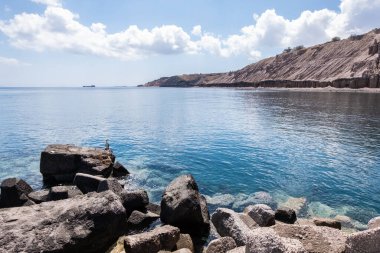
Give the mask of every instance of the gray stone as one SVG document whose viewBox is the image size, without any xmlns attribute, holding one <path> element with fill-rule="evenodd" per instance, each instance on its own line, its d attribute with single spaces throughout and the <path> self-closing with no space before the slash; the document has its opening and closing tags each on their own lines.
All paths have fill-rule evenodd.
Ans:
<svg viewBox="0 0 380 253">
<path fill-rule="evenodd" d="M 342 227 L 341 222 L 338 221 L 333 219 L 324 218 L 320 218 L 318 217 L 313 219 L 313 223 L 317 226 L 324 226 L 333 228 L 338 229 L 340 230 Z"/>
<path fill-rule="evenodd" d="M 18 178 L 9 178 L 2 181 L 0 188 L 1 188 L 0 207 L 1 208 L 17 207 L 25 205 L 30 205 L 34 203 L 33 201 L 29 200 L 28 195 L 30 193 L 33 191 L 32 187 L 23 180 Z"/>
<path fill-rule="evenodd" d="M 161 250 L 166 250 L 171 251 L 175 246 L 180 236 L 180 231 L 178 228 L 168 225 L 164 225 L 166 226 L 156 228 L 153 230 L 148 232 L 127 236 L 124 239 L 124 244 L 125 252 L 132 253 L 156 253 Z"/>
<path fill-rule="evenodd" d="M 238 213 L 241 220 L 251 229 L 253 229 L 259 227 L 259 226 L 250 216 L 245 213 Z"/>
<path fill-rule="evenodd" d="M 92 148 L 80 147 L 73 145 L 65 145 L 58 144 L 47 146 L 45 150 L 41 154 L 40 167 L 40 171 L 43 175 L 44 181 L 53 184 L 64 182 L 71 183 L 78 172 L 83 172 L 89 174 L 94 174 L 107 177 L 112 172 L 112 168 L 115 158 L 111 151 L 98 148 Z"/>
<path fill-rule="evenodd" d="M 190 251 L 190 252 L 194 253 L 194 246 L 193 241 L 190 235 L 188 234 L 180 234 L 180 237 L 176 244 L 176 248 L 177 250 L 184 249 L 189 249 Z"/>
<path fill-rule="evenodd" d="M 34 191 L 28 194 L 28 198 L 37 204 L 39 204 L 43 202 L 49 201 L 49 190 L 45 189 L 43 190 Z"/>
<path fill-rule="evenodd" d="M 74 179 L 74 181 L 73 183 L 84 193 L 92 192 L 97 191 L 101 182 L 107 180 L 104 178 L 87 174 L 79 173 L 77 173 Z"/>
<path fill-rule="evenodd" d="M 264 204 L 256 204 L 258 205 L 253 205 L 249 206 L 244 209 L 244 213 L 245 213 L 253 219 L 259 226 L 264 227 L 271 226 L 275 224 L 275 212 L 268 206 Z"/>
<path fill-rule="evenodd" d="M 54 201 L 58 200 L 67 199 L 69 197 L 68 194 L 68 189 L 64 186 L 54 186 L 56 187 L 52 187 L 49 192 L 49 200 Z"/>
<path fill-rule="evenodd" d="M 113 177 L 122 177 L 127 175 L 130 174 L 128 170 L 120 163 L 118 161 L 114 163 L 113 167 L 113 171 L 112 173 Z"/>
<path fill-rule="evenodd" d="M 163 223 L 170 224 L 179 227 L 183 231 L 191 233 L 201 232 L 209 229 L 209 215 L 206 200 L 199 192 L 198 187 L 194 179 L 191 175 L 184 175 L 175 179 L 169 184 L 164 193 L 161 202 L 161 219 Z"/>
<path fill-rule="evenodd" d="M 136 210 L 132 212 L 127 221 L 127 225 L 129 229 L 134 229 L 132 230 L 140 229 L 144 228 L 148 226 L 153 222 L 158 219 L 159 219 L 159 215 L 149 212 L 144 213 L 137 210 Z"/>
<path fill-rule="evenodd" d="M 281 207 L 277 209 L 275 213 L 275 219 L 285 223 L 292 224 L 294 224 L 296 221 L 297 220 L 296 213 L 294 210 L 286 207 Z"/>
<path fill-rule="evenodd" d="M 221 237 L 223 238 L 216 239 L 211 241 L 207 247 L 205 253 L 226 253 L 226 252 L 235 248 L 236 248 L 236 244 L 233 238 L 229 237 Z"/>
<path fill-rule="evenodd" d="M 132 213 L 135 210 L 145 211 L 147 206 L 149 202 L 149 199 L 146 191 L 144 190 L 137 190 L 131 191 L 123 190 L 120 194 L 120 195 L 123 205 L 128 213 Z"/>
<path fill-rule="evenodd" d="M 241 246 L 236 248 L 235 248 L 231 250 L 227 251 L 227 253 L 244 253 L 248 252 L 246 250 L 246 246 Z"/>
<path fill-rule="evenodd" d="M 0 233 L 0 252 L 96 252 L 104 252 L 118 237 L 122 225 L 125 218 L 125 210 L 121 203 L 120 198 L 110 191 L 100 193 L 92 193 L 54 202 L 45 202 L 40 204 L 27 207 L 19 207 L 0 210 L 0 231 L 6 231 L 6 233 Z"/>
<path fill-rule="evenodd" d="M 379 253 L 380 251 L 380 228 L 374 228 L 376 229 L 371 229 L 360 232 L 354 233 L 349 235 L 347 238 L 346 248 L 344 252 L 347 253 Z"/>
<path fill-rule="evenodd" d="M 376 217 L 372 219 L 368 222 L 368 228 L 371 229 L 380 228 L 380 217 Z"/>
<path fill-rule="evenodd" d="M 117 181 L 119 180 L 113 179 L 107 179 L 100 182 L 98 187 L 97 192 L 100 192 L 110 190 L 119 195 L 123 190 L 123 189 L 122 185 Z"/>
<path fill-rule="evenodd" d="M 159 205 L 152 203 L 148 203 L 147 207 L 146 205 L 147 210 L 158 215 L 160 215 L 161 211 L 161 209 L 160 205 Z"/>
</svg>

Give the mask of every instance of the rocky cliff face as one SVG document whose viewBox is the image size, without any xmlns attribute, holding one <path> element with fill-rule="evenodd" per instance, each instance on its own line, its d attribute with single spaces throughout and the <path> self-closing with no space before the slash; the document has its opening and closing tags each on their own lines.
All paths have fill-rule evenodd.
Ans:
<svg viewBox="0 0 380 253">
<path fill-rule="evenodd" d="M 227 73 L 209 74 L 200 74 L 184 75 L 169 77 L 164 77 L 154 81 L 145 84 L 145 86 L 176 87 L 209 86 L 229 86 L 233 87 L 241 86 L 284 87 L 323 87 L 327 86 L 359 88 L 364 87 L 380 87 L 379 79 L 380 69 L 380 29 L 376 29 L 363 35 L 357 35 L 343 40 L 333 41 L 307 48 L 294 49 L 247 66 L 240 70 Z"/>
</svg>

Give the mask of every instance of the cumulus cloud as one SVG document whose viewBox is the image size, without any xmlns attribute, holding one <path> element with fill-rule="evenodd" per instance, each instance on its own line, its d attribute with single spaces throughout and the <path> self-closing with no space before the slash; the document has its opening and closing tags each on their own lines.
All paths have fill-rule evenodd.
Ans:
<svg viewBox="0 0 380 253">
<path fill-rule="evenodd" d="M 90 54 L 127 60 L 135 59 L 152 55 L 175 54 L 214 54 L 223 57 L 229 57 L 239 55 L 245 55 L 253 60 L 258 60 L 267 49 L 281 49 L 289 46 L 304 45 L 310 45 L 328 40 L 336 36 L 344 37 L 354 33 L 365 32 L 380 25 L 380 18 L 377 14 L 380 10 L 380 0 L 341 0 L 339 12 L 326 9 L 314 11 L 304 11 L 296 19 L 289 19 L 277 14 L 274 9 L 267 10 L 260 14 L 253 14 L 253 24 L 241 28 L 239 32 L 223 37 L 202 30 L 200 25 L 194 26 L 191 32 L 187 33 L 182 27 L 174 25 L 165 25 L 146 30 L 133 24 L 122 31 L 108 34 L 106 25 L 102 23 L 94 23 L 88 26 L 81 23 L 79 15 L 63 7 L 60 0 L 31 0 L 34 2 L 46 5 L 46 9 L 42 14 L 24 13 L 15 15 L 12 19 L 0 21 L 0 31 L 8 37 L 10 42 L 14 47 L 39 51 L 50 50 L 62 50 L 75 53 Z"/>
</svg>

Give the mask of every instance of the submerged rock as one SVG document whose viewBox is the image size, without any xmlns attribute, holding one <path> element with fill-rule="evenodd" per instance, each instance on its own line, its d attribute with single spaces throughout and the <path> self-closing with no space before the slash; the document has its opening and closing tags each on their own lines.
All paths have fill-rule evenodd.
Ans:
<svg viewBox="0 0 380 253">
<path fill-rule="evenodd" d="M 119 197 L 110 191 L 100 193 L 92 193 L 64 200 L 42 203 L 37 205 L 0 210 L 0 231 L 8 231 L 5 233 L 0 233 L 0 252 L 91 252 L 98 252 L 104 250 L 117 239 L 121 228 L 125 219 L 125 210 L 121 202 Z"/>
<path fill-rule="evenodd" d="M 162 222 L 179 227 L 183 231 L 190 232 L 190 233 L 203 231 L 209 229 L 209 215 L 206 200 L 198 191 L 198 187 L 194 179 L 191 175 L 184 175 L 175 179 L 169 184 L 164 193 L 161 202 L 161 214 L 160 214 Z"/>
<path fill-rule="evenodd" d="M 306 207 L 306 198 L 302 197 L 298 198 L 293 197 L 289 197 L 285 202 L 281 202 L 279 203 L 279 207 L 284 207 L 292 209 L 298 214 Z"/>
<path fill-rule="evenodd" d="M 33 191 L 32 187 L 23 180 L 18 178 L 9 178 L 2 181 L 0 188 L 1 188 L 0 204 L 0 208 L 4 208 L 24 206 L 31 205 L 35 203 L 28 198 L 28 194 L 32 192 Z"/>
<path fill-rule="evenodd" d="M 42 174 L 45 182 L 54 184 L 62 182 L 72 182 L 76 173 L 80 172 L 95 175 L 99 175 L 107 177 L 111 174 L 113 163 L 115 158 L 111 151 L 98 148 L 79 147 L 74 145 L 66 145 L 56 144 L 47 146 L 45 150 L 41 154 L 40 167 L 40 171 Z"/>
</svg>

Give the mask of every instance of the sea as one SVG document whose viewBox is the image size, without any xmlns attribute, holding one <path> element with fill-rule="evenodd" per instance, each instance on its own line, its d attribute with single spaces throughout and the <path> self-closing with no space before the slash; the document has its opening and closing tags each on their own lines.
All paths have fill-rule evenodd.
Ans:
<svg viewBox="0 0 380 253">
<path fill-rule="evenodd" d="M 159 203 L 164 190 L 171 180 L 182 174 L 192 174 L 196 180 L 202 194 L 206 196 L 211 213 L 216 207 L 228 207 L 240 212 L 249 204 L 265 203 L 274 207 L 282 205 L 294 205 L 302 217 L 325 217 L 348 216 L 356 227 L 364 229 L 368 220 L 380 214 L 380 93 L 346 92 L 317 92 L 264 89 L 192 88 L 0 88 L 0 180 L 11 177 L 23 178 L 36 190 L 44 187 L 39 169 L 40 153 L 49 144 L 74 144 L 84 146 L 104 147 L 107 138 L 118 161 L 127 167 L 131 175 L 123 179 L 129 189 L 141 188 L 146 189 L 152 202 Z"/>
</svg>

